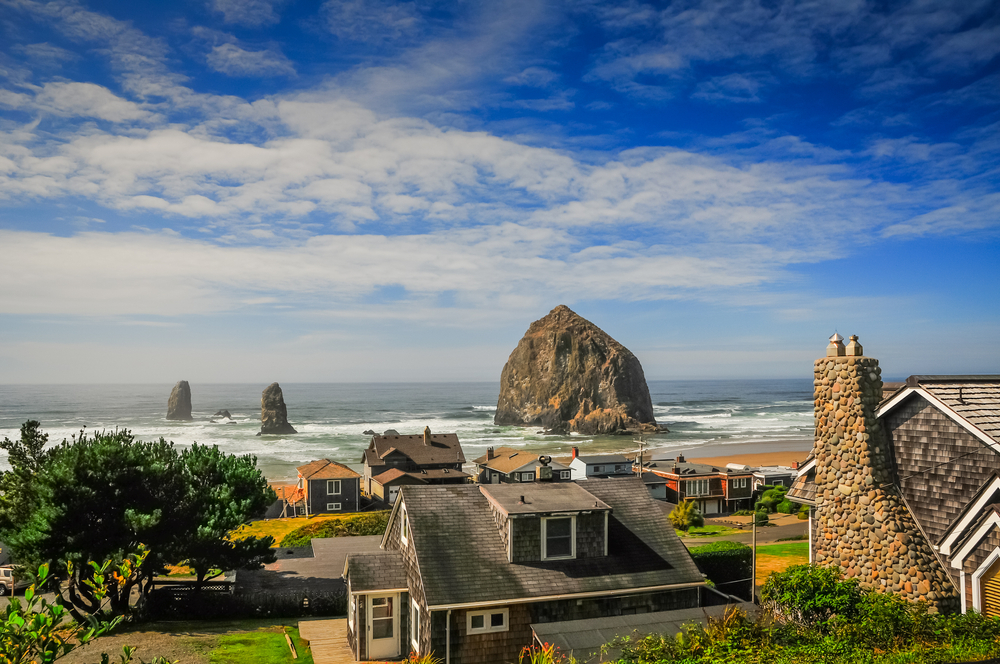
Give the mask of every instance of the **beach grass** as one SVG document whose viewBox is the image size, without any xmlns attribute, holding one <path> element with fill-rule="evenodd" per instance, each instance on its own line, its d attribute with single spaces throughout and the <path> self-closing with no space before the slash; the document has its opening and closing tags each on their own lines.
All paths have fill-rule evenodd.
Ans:
<svg viewBox="0 0 1000 664">
<path fill-rule="evenodd" d="M 233 532 L 231 537 L 241 537 L 252 536 L 261 537 L 269 535 L 274 537 L 276 547 L 286 535 L 303 526 L 324 521 L 348 518 L 351 514 L 338 515 L 328 514 L 315 516 L 261 520 L 255 521 L 249 524 L 245 524 Z"/>
</svg>

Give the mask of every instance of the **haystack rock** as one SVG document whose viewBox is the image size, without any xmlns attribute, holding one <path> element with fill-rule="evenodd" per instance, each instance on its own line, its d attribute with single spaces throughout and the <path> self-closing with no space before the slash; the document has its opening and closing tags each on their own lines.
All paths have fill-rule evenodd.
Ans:
<svg viewBox="0 0 1000 664">
<path fill-rule="evenodd" d="M 191 392 L 188 381 L 181 380 L 175 385 L 169 397 L 168 402 L 166 419 L 171 420 L 192 421 L 192 415 Z"/>
<path fill-rule="evenodd" d="M 280 386 L 275 381 L 262 392 L 261 407 L 261 429 L 260 434 L 293 434 L 298 432 L 287 421 L 287 411 Z"/>
<path fill-rule="evenodd" d="M 507 425 L 542 426 L 554 431 L 573 431 L 585 434 L 606 434 L 661 431 L 654 419 L 651 399 L 640 362 L 630 351 L 592 323 L 561 304 L 544 317 L 532 324 L 509 358 L 502 371 L 500 392 L 494 424 Z"/>
</svg>

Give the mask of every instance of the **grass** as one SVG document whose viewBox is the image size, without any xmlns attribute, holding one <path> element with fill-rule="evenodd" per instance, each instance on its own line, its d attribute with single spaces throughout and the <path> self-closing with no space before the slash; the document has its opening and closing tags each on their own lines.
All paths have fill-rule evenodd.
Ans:
<svg viewBox="0 0 1000 664">
<path fill-rule="evenodd" d="M 763 545 L 758 545 L 756 561 L 756 585 L 761 587 L 771 573 L 783 571 L 793 565 L 808 563 L 808 541 L 797 541 Z"/>
<path fill-rule="evenodd" d="M 735 535 L 744 534 L 749 531 L 719 525 L 709 525 L 701 527 L 691 527 L 686 533 L 677 529 L 676 533 L 680 537 L 714 537 Z"/>
<path fill-rule="evenodd" d="M 297 664 L 312 664 L 313 660 L 305 641 L 301 639 L 297 628 L 286 626 L 276 625 L 258 628 L 254 631 L 225 634 L 219 637 L 218 644 L 210 653 L 210 663 L 215 664 L 241 664 L 245 662 L 253 662 L 257 664 L 286 664 L 293 661 L 284 636 L 286 632 L 291 636 L 298 655 Z"/>
<path fill-rule="evenodd" d="M 255 521 L 244 525 L 232 533 L 233 537 L 255 536 L 260 537 L 269 535 L 274 538 L 276 545 L 287 535 L 301 526 L 331 520 L 343 519 L 352 515 L 324 515 L 319 516 L 275 519 Z"/>
</svg>

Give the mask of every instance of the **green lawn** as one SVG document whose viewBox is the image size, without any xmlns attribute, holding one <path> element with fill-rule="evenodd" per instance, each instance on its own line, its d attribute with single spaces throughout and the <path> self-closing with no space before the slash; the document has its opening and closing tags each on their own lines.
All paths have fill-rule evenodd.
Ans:
<svg viewBox="0 0 1000 664">
<path fill-rule="evenodd" d="M 792 542 L 782 542 L 773 544 L 759 545 L 757 547 L 758 556 L 764 555 L 775 557 L 792 557 L 799 558 L 808 556 L 808 541 L 794 541 Z"/>
<path fill-rule="evenodd" d="M 272 627 L 263 627 L 251 632 L 225 634 L 219 637 L 218 644 L 210 654 L 211 664 L 241 664 L 245 662 L 253 662 L 257 664 L 285 664 L 294 661 L 298 664 L 312 664 L 313 660 L 305 642 L 301 639 L 297 628 L 276 626 Z M 286 630 L 290 634 L 299 658 L 293 661 L 284 635 Z"/>
</svg>

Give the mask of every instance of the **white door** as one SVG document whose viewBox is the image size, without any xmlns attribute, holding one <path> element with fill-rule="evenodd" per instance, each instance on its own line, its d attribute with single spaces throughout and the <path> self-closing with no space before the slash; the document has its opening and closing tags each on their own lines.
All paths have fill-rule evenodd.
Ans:
<svg viewBox="0 0 1000 664">
<path fill-rule="evenodd" d="M 702 503 L 703 507 L 703 514 L 716 514 L 719 512 L 718 507 L 718 500 L 709 500 Z"/>
<path fill-rule="evenodd" d="M 398 493 L 399 489 L 398 487 L 393 487 L 389 489 L 389 497 L 388 504 L 394 504 Z"/>
<path fill-rule="evenodd" d="M 398 595 L 369 596 L 368 612 L 368 660 L 397 657 L 399 654 L 399 638 Z"/>
<path fill-rule="evenodd" d="M 492 473 L 491 478 L 491 483 L 494 484 L 499 484 L 500 482 L 500 477 L 498 473 Z"/>
</svg>

